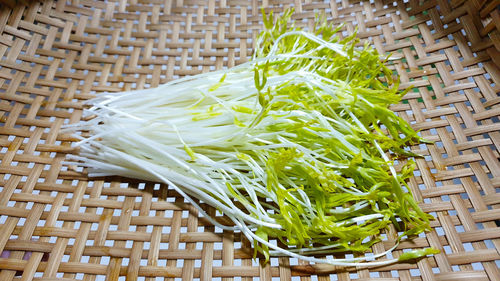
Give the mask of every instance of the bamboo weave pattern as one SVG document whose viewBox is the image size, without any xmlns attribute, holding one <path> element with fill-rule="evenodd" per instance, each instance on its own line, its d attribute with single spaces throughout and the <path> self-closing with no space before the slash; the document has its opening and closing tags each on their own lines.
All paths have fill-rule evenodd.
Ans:
<svg viewBox="0 0 500 281">
<path fill-rule="evenodd" d="M 26 3 L 0 9 L 0 280 L 193 280 L 340 280 L 484 280 L 500 280 L 500 111 L 499 26 L 498 1 L 386 1 L 378 0 L 364 1 L 334 0 L 328 1 L 162 0 L 100 1 L 86 0 L 48 1 Z M 401 104 L 391 107 L 435 144 L 413 147 L 414 151 L 426 157 L 416 160 L 419 169 L 409 185 L 423 210 L 437 217 L 432 223 L 433 231 L 401 246 L 392 254 L 396 257 L 406 249 L 433 246 L 443 253 L 419 261 L 369 269 L 341 268 L 324 265 L 311 265 L 286 257 L 272 258 L 270 264 L 262 265 L 251 259 L 253 252 L 239 234 L 220 231 L 198 216 L 180 196 L 166 186 L 120 178 L 89 179 L 83 170 L 63 164 L 65 155 L 72 152 L 71 143 L 74 139 L 60 132 L 62 125 L 77 122 L 82 117 L 83 102 L 99 92 L 115 92 L 155 86 L 177 78 L 232 66 L 247 61 L 252 51 L 252 43 L 262 26 L 260 6 L 278 13 L 289 7 L 295 7 L 296 24 L 313 26 L 316 12 L 323 12 L 335 23 L 345 22 L 344 35 L 351 34 L 357 26 L 360 38 L 370 41 L 380 53 L 393 52 L 397 59 L 392 66 L 401 78 L 401 88 L 414 87 Z M 391 241 L 374 246 L 373 253 L 383 252 Z M 216 211 L 205 206 L 210 214 Z"/>
</svg>

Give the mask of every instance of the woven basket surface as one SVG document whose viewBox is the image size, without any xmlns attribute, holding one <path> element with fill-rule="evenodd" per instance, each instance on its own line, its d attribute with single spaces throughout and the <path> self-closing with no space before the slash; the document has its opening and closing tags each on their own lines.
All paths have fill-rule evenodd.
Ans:
<svg viewBox="0 0 500 281">
<path fill-rule="evenodd" d="M 259 1 L 231 0 L 121 0 L 104 2 L 89 0 L 47 1 L 0 5 L 0 280 L 193 280 L 393 280 L 500 280 L 500 98 L 499 43 L 500 20 L 496 1 L 380 1 L 334 1 L 317 2 L 313 0 Z M 121 178 L 90 179 L 83 170 L 64 164 L 65 155 L 72 152 L 72 137 L 60 132 L 62 125 L 78 122 L 82 116 L 83 102 L 101 92 L 114 92 L 155 86 L 180 77 L 233 66 L 247 61 L 252 52 L 253 42 L 261 29 L 261 7 L 278 13 L 289 7 L 295 7 L 294 19 L 298 25 L 313 26 L 316 13 L 323 11 L 334 23 L 344 23 L 344 36 L 358 28 L 360 39 L 370 41 L 380 53 L 393 52 L 396 59 L 392 67 L 399 73 L 402 88 L 415 87 L 394 110 L 434 143 L 413 147 L 413 151 L 426 157 L 416 159 L 418 170 L 408 184 L 423 210 L 433 215 L 432 231 L 398 247 L 392 255 L 396 257 L 407 249 L 431 246 L 440 249 L 442 253 L 411 263 L 403 263 L 377 268 L 359 269 L 310 264 L 291 258 L 273 258 L 264 265 L 253 259 L 250 245 L 240 234 L 220 231 L 201 218 L 178 194 L 164 185 Z M 385 251 L 391 242 L 374 245 L 374 253 Z M 215 210 L 203 206 L 213 215 Z"/>
</svg>

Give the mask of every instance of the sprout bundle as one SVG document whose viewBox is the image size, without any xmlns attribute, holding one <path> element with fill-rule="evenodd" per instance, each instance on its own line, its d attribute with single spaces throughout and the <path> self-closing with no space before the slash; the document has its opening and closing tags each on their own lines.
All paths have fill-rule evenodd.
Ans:
<svg viewBox="0 0 500 281">
<path fill-rule="evenodd" d="M 286 27 L 291 12 L 274 21 L 272 15 L 264 18 L 265 29 L 261 34 L 252 60 L 234 68 L 180 79 L 155 88 L 115 94 L 102 94 L 88 103 L 92 106 L 87 112 L 96 118 L 66 127 L 71 132 L 89 131 L 90 136 L 79 141 L 80 155 L 72 157 L 81 165 L 88 167 L 90 176 L 117 175 L 167 183 L 182 195 L 216 226 L 226 230 L 241 231 L 267 259 L 271 255 L 287 255 L 311 261 L 341 265 L 378 265 L 392 263 L 398 260 L 372 261 L 365 257 L 342 259 L 319 259 L 309 255 L 339 252 L 364 252 L 381 239 L 381 233 L 393 224 L 400 234 L 396 243 L 403 237 L 414 235 L 429 229 L 429 215 L 423 213 L 405 187 L 405 182 L 413 173 L 414 164 L 410 159 L 399 172 L 393 167 L 394 162 L 414 155 L 406 147 L 423 141 L 409 124 L 388 109 L 389 105 L 399 102 L 404 93 L 398 92 L 398 84 L 376 51 L 367 45 L 361 48 L 355 47 L 357 40 L 354 34 L 341 40 L 336 34 L 338 30 L 323 21 L 311 32 Z M 218 209 L 233 222 L 234 226 L 222 225 L 205 213 L 193 199 L 200 200 Z M 418 257 L 435 252 L 427 248 L 402 254 L 400 261 Z M 375 260 L 395 248 L 388 251 L 371 257 Z M 270 243 L 271 238 L 279 240 L 279 244 Z"/>
</svg>

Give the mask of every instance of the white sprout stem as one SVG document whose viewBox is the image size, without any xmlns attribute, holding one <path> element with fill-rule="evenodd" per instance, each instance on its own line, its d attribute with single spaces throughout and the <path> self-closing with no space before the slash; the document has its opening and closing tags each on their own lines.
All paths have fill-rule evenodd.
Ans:
<svg viewBox="0 0 500 281">
<path fill-rule="evenodd" d="M 310 33 L 302 31 L 289 31 L 279 36 L 276 40 L 273 46 L 269 52 L 270 55 L 274 55 L 276 52 L 279 45 L 278 43 L 285 37 L 293 35 L 299 35 L 307 38 L 308 39 L 334 51 L 343 56 L 346 57 L 347 55 L 342 49 L 342 45 L 325 41 L 322 39 Z"/>
<path fill-rule="evenodd" d="M 363 257 L 343 259 L 322 259 L 301 255 L 285 249 L 279 247 L 263 239 L 257 235 L 252 232 L 249 232 L 244 235 L 249 235 L 255 240 L 256 240 L 262 244 L 267 246 L 271 249 L 275 250 L 277 254 L 283 254 L 283 255 L 301 259 L 309 262 L 331 264 L 331 265 L 352 266 L 361 266 L 365 267 L 374 266 L 381 266 L 396 263 L 399 259 L 392 259 L 384 261 L 360 263 L 351 261 L 359 261 L 371 259 L 375 259 L 386 255 L 394 250 L 398 245 L 398 243 L 389 249 L 372 257 Z"/>
</svg>

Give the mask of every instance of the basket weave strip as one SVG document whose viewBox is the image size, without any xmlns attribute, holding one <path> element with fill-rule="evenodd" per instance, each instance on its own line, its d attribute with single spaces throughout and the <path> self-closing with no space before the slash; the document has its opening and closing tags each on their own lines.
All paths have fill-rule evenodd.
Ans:
<svg viewBox="0 0 500 281">
<path fill-rule="evenodd" d="M 500 280 L 500 121 L 500 71 L 498 65 L 499 28 L 498 1 L 347 1 L 215 1 L 169 0 L 97 2 L 92 0 L 50 1 L 16 5 L 12 0 L 0 12 L 0 280 L 76 280 L 154 280 L 158 277 L 208 280 L 268 280 L 272 278 L 306 280 L 402 280 Z M 380 53 L 392 52 L 395 59 L 393 68 L 401 78 L 401 88 L 414 87 L 401 103 L 391 107 L 434 144 L 413 147 L 413 151 L 426 157 L 417 159 L 418 171 L 408 184 L 423 210 L 435 216 L 430 233 L 401 244 L 393 254 L 395 258 L 407 249 L 433 246 L 443 253 L 412 263 L 402 263 L 384 267 L 361 269 L 309 264 L 285 257 L 274 257 L 266 266 L 252 259 L 253 251 L 241 234 L 221 231 L 197 215 L 196 211 L 171 189 L 164 185 L 121 178 L 88 179 L 84 170 L 64 164 L 65 154 L 75 152 L 71 147 L 72 137 L 60 132 L 62 125 L 77 122 L 82 118 L 83 102 L 101 92 L 116 92 L 156 86 L 177 78 L 237 65 L 249 59 L 254 41 L 261 28 L 261 7 L 278 13 L 289 7 L 295 7 L 294 19 L 298 25 L 313 26 L 316 14 L 323 11 L 334 23 L 344 23 L 343 36 L 351 34 L 357 26 L 360 39 L 370 41 Z M 382 252 L 392 246 L 394 230 L 388 232 L 388 240 L 374 246 L 373 253 Z M 221 214 L 216 215 L 222 223 L 228 222 Z M 212 214 L 217 214 L 211 207 L 202 206 Z"/>
</svg>

